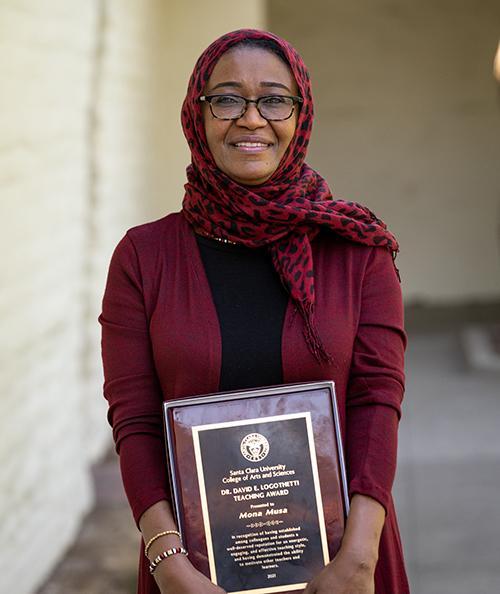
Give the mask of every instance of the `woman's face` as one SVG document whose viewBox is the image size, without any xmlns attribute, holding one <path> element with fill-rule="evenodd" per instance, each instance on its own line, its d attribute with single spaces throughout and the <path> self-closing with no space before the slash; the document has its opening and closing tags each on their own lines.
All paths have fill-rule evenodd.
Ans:
<svg viewBox="0 0 500 594">
<path fill-rule="evenodd" d="M 238 183 L 245 185 L 257 185 L 266 182 L 276 170 L 294 135 L 297 119 L 297 106 L 289 119 L 281 121 L 268 121 L 259 114 L 255 104 L 251 103 L 242 117 L 236 120 L 224 120 L 215 118 L 210 111 L 210 107 L 206 101 L 203 105 L 205 129 L 208 145 L 217 167 Z M 297 85 L 290 69 L 278 56 L 268 50 L 252 47 L 235 47 L 224 54 L 217 63 L 206 85 L 205 95 L 220 94 L 233 94 L 254 100 L 267 95 L 281 95 L 296 96 L 298 91 Z M 259 144 L 251 146 L 240 145 L 249 142 Z"/>
</svg>

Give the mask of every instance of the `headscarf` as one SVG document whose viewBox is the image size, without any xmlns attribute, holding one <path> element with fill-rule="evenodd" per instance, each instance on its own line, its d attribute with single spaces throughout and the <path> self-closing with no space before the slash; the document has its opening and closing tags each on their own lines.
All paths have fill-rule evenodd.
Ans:
<svg viewBox="0 0 500 594">
<path fill-rule="evenodd" d="M 331 361 L 314 322 L 314 274 L 311 242 L 323 226 L 345 238 L 364 245 L 385 247 L 395 256 L 399 244 L 382 221 L 367 208 L 355 202 L 333 199 L 326 181 L 314 170 L 305 163 L 306 150 L 309 142 L 313 120 L 313 104 L 309 74 L 300 56 L 290 44 L 273 33 L 251 29 L 241 29 L 224 35 L 213 42 L 199 57 L 190 79 L 181 117 L 183 129 L 191 151 L 191 164 L 187 169 L 183 213 L 196 232 L 224 239 L 249 247 L 268 246 L 274 267 L 304 320 L 304 334 L 307 345 L 318 361 Z M 228 49 L 246 40 L 272 40 L 283 50 L 303 100 L 299 113 L 295 133 L 277 169 L 269 180 L 258 186 L 240 185 L 218 168 L 209 149 L 205 133 L 200 97 L 217 62 Z"/>
</svg>

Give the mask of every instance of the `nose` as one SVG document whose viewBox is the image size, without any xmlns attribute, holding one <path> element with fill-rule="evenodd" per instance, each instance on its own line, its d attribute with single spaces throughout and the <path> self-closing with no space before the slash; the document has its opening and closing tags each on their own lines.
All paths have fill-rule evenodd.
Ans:
<svg viewBox="0 0 500 594">
<path fill-rule="evenodd" d="M 255 103 L 248 103 L 247 108 L 245 112 L 236 122 L 237 126 L 245 127 L 252 130 L 257 129 L 261 127 L 265 127 L 268 123 L 266 119 L 261 116 L 259 112 Z"/>
</svg>

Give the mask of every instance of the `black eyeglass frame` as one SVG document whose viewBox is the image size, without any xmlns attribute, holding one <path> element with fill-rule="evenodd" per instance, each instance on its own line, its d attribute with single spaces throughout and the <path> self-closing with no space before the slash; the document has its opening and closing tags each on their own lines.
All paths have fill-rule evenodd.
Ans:
<svg viewBox="0 0 500 594">
<path fill-rule="evenodd" d="M 240 119 L 247 112 L 249 102 L 255 104 L 260 116 L 268 121 L 285 121 L 291 118 L 295 110 L 295 104 L 303 104 L 303 98 L 298 96 L 278 95 L 268 95 L 260 97 L 255 100 L 248 99 L 239 95 L 226 93 L 222 94 L 216 94 L 207 96 L 203 95 L 199 97 L 199 101 L 208 103 L 210 107 L 210 110 L 214 118 L 227 121 Z M 285 118 L 266 118 L 261 112 L 259 108 L 259 102 L 271 98 L 281 98 L 292 99 L 293 101 L 292 107 L 290 115 Z M 216 115 L 213 110 L 211 101 L 219 97 L 231 97 L 246 101 L 245 102 L 245 106 L 242 108 L 242 112 L 237 116 L 230 118 L 222 118 Z"/>
</svg>

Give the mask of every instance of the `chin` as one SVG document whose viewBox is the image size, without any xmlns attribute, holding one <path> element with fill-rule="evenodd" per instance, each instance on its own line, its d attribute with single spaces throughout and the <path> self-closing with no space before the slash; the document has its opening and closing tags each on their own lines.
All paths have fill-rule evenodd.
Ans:
<svg viewBox="0 0 500 594">
<path fill-rule="evenodd" d="M 268 181 L 274 172 L 265 171 L 267 172 L 254 172 L 251 174 L 241 175 L 241 172 L 226 172 L 228 176 L 238 183 L 242 185 L 253 186 L 261 185 Z"/>
<path fill-rule="evenodd" d="M 251 186 L 257 186 L 262 185 L 266 182 L 268 181 L 269 177 L 265 179 L 253 180 L 244 180 L 246 181 L 241 180 L 238 182 L 240 185 Z"/>
</svg>

